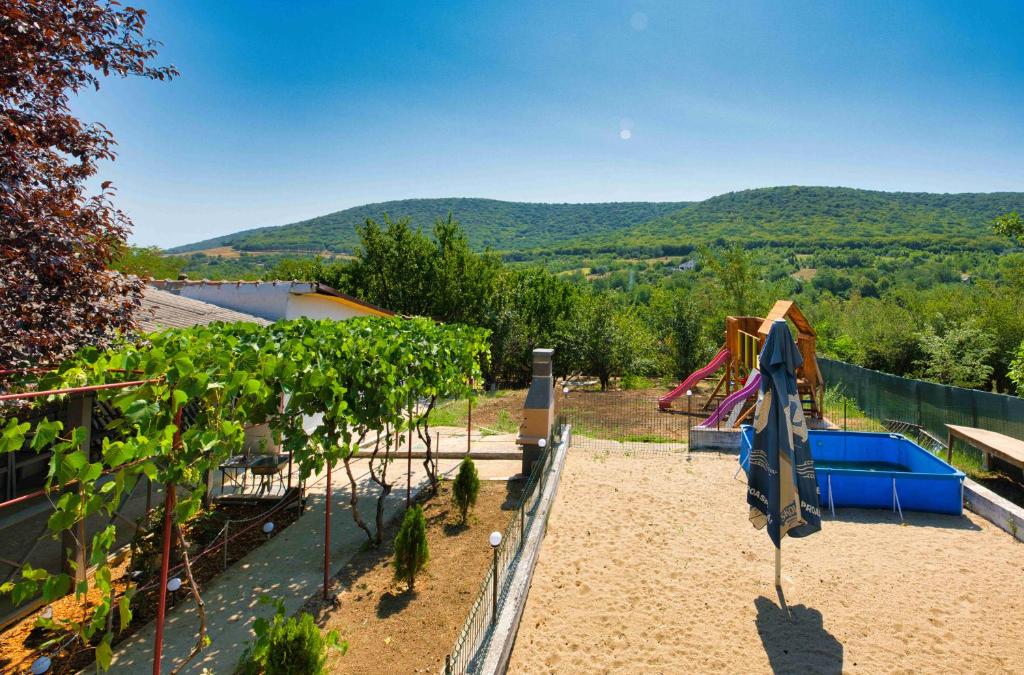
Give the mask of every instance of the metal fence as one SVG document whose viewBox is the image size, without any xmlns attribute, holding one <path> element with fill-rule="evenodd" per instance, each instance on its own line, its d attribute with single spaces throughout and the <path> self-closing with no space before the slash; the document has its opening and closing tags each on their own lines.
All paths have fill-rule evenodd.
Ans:
<svg viewBox="0 0 1024 675">
<path fill-rule="evenodd" d="M 869 417 L 878 420 L 895 420 L 913 424 L 940 438 L 946 438 L 945 424 L 950 423 L 987 429 L 1024 440 L 1024 398 L 949 386 L 890 375 L 831 359 L 819 358 L 820 368 L 828 387 L 837 389 L 843 395 L 856 402 L 857 408 Z"/>
<path fill-rule="evenodd" d="M 474 671 L 481 647 L 489 637 L 491 629 L 509 588 L 514 567 L 522 552 L 527 535 L 535 524 L 538 507 L 557 447 L 562 443 L 566 428 L 561 425 L 534 465 L 515 512 L 502 534 L 502 540 L 495 552 L 495 562 L 489 570 L 478 592 L 450 653 L 446 658 L 442 672 L 446 675 L 459 675 Z"/>
<path fill-rule="evenodd" d="M 718 400 L 708 403 L 706 394 L 696 392 L 690 397 L 682 396 L 674 401 L 671 410 L 660 410 L 657 397 L 648 392 L 614 390 L 574 389 L 567 393 L 558 392 L 557 414 L 573 427 L 574 447 L 585 447 L 598 439 L 630 443 L 687 443 L 689 427 L 700 423 L 710 415 Z"/>
</svg>

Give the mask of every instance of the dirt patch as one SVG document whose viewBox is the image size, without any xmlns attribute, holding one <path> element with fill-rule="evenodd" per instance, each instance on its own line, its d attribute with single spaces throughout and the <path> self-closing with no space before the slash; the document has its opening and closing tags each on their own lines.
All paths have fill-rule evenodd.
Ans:
<svg viewBox="0 0 1024 675">
<path fill-rule="evenodd" d="M 800 268 L 798 271 L 791 274 L 791 277 L 804 282 L 811 282 L 817 273 L 817 268 L 808 268 Z"/>
<path fill-rule="evenodd" d="M 231 246 L 210 247 L 211 248 L 179 253 L 173 253 L 168 255 L 175 256 L 188 256 L 200 253 L 210 257 L 218 257 L 230 259 L 235 259 L 240 258 L 240 252 Z"/>
<path fill-rule="evenodd" d="M 210 546 L 228 518 L 233 522 L 255 519 L 255 527 L 243 530 L 249 523 L 239 524 L 238 535 L 230 540 L 228 563 L 232 564 L 266 541 L 260 517 L 268 510 L 266 506 L 236 505 L 218 505 L 197 515 L 184 529 L 183 534 L 191 546 L 190 554 L 193 558 L 193 574 L 201 592 L 207 583 L 223 570 L 223 555 L 220 549 L 196 560 L 196 555 Z M 69 642 L 72 634 L 38 628 L 34 624 L 45 609 L 41 609 L 0 633 L 0 673 L 27 672 L 32 662 L 43 654 L 50 655 L 52 662 L 51 674 L 75 673 L 90 666 L 94 660 L 94 648 L 81 645 L 76 639 L 58 649 L 56 645 Z M 132 603 L 133 613 L 132 621 L 124 631 L 114 635 L 113 644 L 117 645 L 155 618 L 159 591 L 153 584 L 155 578 L 140 577 L 135 583 L 137 587 L 144 589 L 137 594 Z M 99 603 L 99 591 L 93 587 L 85 598 L 76 598 L 73 593 L 50 604 L 54 620 L 80 619 Z M 123 561 L 111 567 L 112 580 L 118 600 L 131 585 L 132 559 L 128 555 Z M 276 534 L 298 519 L 298 508 L 287 507 L 272 515 Z M 182 590 L 168 596 L 168 608 L 188 599 L 187 585 L 183 585 Z M 53 645 L 46 644 L 56 639 Z"/>
<path fill-rule="evenodd" d="M 572 385 L 568 394 L 563 393 L 561 381 L 555 387 L 555 419 L 564 416 L 574 427 L 576 434 L 593 438 L 638 442 L 684 442 L 688 440 L 688 427 L 704 420 L 713 410 L 721 395 L 709 404 L 717 379 L 713 377 L 695 385 L 691 401 L 684 395 L 676 399 L 668 411 L 661 411 L 657 401 L 677 385 L 675 381 L 664 381 L 646 388 L 629 390 L 614 389 L 600 391 L 598 387 Z M 527 390 L 518 388 L 479 396 L 473 406 L 473 429 L 505 433 L 515 431 L 521 418 Z M 455 401 L 439 407 L 433 426 L 466 427 L 466 401 Z"/>
<path fill-rule="evenodd" d="M 331 656 L 328 671 L 335 673 L 384 674 L 422 672 L 436 673 L 442 668 L 445 656 L 452 647 L 482 584 L 493 555 L 486 538 L 493 530 L 504 530 L 515 511 L 524 483 L 516 481 L 482 481 L 477 504 L 466 527 L 461 526 L 458 513 L 451 502 L 450 482 L 443 482 L 440 494 L 424 503 L 431 560 L 417 579 L 414 593 L 409 593 L 405 584 L 394 579 L 391 542 L 397 529 L 397 519 L 386 528 L 384 549 L 363 551 L 356 555 L 337 578 L 338 608 L 307 607 L 326 629 L 337 629 L 350 646 L 345 656 Z"/>
<path fill-rule="evenodd" d="M 644 442 L 684 442 L 688 440 L 688 428 L 706 418 L 714 408 L 714 402 L 708 403 L 716 381 L 712 378 L 695 386 L 690 400 L 684 395 L 674 400 L 669 410 L 660 410 L 658 400 L 674 388 L 674 384 L 662 384 L 645 389 L 600 391 L 595 389 L 572 390 L 567 396 L 560 393 L 560 410 L 572 424 L 576 435 L 621 441 Z"/>
</svg>

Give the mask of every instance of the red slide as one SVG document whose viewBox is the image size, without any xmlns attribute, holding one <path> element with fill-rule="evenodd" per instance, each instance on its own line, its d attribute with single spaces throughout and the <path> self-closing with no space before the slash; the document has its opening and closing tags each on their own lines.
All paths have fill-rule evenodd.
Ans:
<svg viewBox="0 0 1024 675">
<path fill-rule="evenodd" d="M 673 390 L 659 399 L 658 404 L 660 409 L 665 410 L 669 409 L 673 401 L 699 382 L 707 377 L 724 365 L 731 358 L 731 353 L 727 348 L 723 347 L 709 363 L 704 367 L 694 372 Z"/>
</svg>

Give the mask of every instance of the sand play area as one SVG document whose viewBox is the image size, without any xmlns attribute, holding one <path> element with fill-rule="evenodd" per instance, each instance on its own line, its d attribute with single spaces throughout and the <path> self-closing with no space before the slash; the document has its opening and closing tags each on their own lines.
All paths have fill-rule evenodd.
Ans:
<svg viewBox="0 0 1024 675">
<path fill-rule="evenodd" d="M 736 456 L 573 448 L 570 453 L 512 658 L 510 673 L 895 672 L 1024 672 L 1024 546 L 973 513 L 962 518 L 906 512 L 905 525 L 892 512 L 848 509 L 824 518 L 822 531 L 804 540 L 786 539 L 783 544 L 783 585 L 792 620 L 786 620 L 774 587 L 773 551 L 766 532 L 754 530 L 747 519 L 744 476 L 734 479 Z"/>
</svg>

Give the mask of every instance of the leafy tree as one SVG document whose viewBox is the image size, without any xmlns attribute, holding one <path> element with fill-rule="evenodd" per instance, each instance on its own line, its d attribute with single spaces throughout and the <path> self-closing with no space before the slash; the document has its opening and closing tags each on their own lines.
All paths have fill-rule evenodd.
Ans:
<svg viewBox="0 0 1024 675">
<path fill-rule="evenodd" d="M 856 298 L 844 305 L 840 319 L 842 331 L 849 336 L 855 346 L 850 355 L 854 357 L 854 362 L 867 368 L 898 374 L 910 373 L 920 354 L 919 338 L 915 331 L 917 323 L 913 314 L 895 303 L 869 298 Z"/>
<path fill-rule="evenodd" d="M 125 275 L 130 275 L 141 278 L 168 279 L 176 279 L 184 266 L 184 261 L 181 257 L 164 255 L 159 247 L 141 247 L 129 246 L 124 248 L 115 260 L 112 266 L 115 270 Z"/>
<path fill-rule="evenodd" d="M 1013 382 L 1016 387 L 1017 394 L 1024 397 L 1024 341 L 1022 341 L 1016 352 L 1015 356 L 1010 365 L 1008 377 Z"/>
<path fill-rule="evenodd" d="M 564 374 L 582 362 L 582 344 L 585 337 L 582 333 L 582 294 L 574 285 L 540 268 L 507 269 L 497 277 L 497 285 L 492 304 L 482 324 L 492 331 L 492 375 L 514 382 L 522 381 L 529 375 L 532 349 L 539 347 L 553 347 L 560 356 L 555 362 L 556 374 Z"/>
<path fill-rule="evenodd" d="M 432 282 L 432 304 L 431 315 L 445 320 L 469 324 L 479 324 L 488 314 L 496 287 L 496 279 L 501 269 L 501 260 L 489 251 L 479 255 L 472 251 L 464 231 L 450 213 L 447 219 L 436 221 L 433 233 L 436 251 L 435 258 L 436 265 Z"/>
<path fill-rule="evenodd" d="M 701 258 L 704 265 L 712 272 L 725 296 L 725 311 L 738 315 L 746 315 L 751 311 L 753 300 L 753 292 L 758 285 L 751 255 L 736 245 L 719 252 L 706 247 L 701 249 Z"/>
<path fill-rule="evenodd" d="M 404 517 L 394 541 L 394 564 L 396 577 L 406 580 L 410 591 L 414 590 L 415 575 L 419 573 L 429 560 L 429 552 L 425 519 L 421 505 L 416 505 L 406 511 Z"/>
<path fill-rule="evenodd" d="M 163 80 L 177 75 L 175 68 L 148 65 L 156 55 L 153 42 L 144 40 L 145 11 L 91 0 L 8 0 L 0 5 L 0 141 L 0 184 L 4 185 L 0 208 L 0 304 L 9 315 L 0 324 L 0 363 L 5 367 L 57 362 L 84 345 L 105 343 L 116 330 L 130 329 L 141 295 L 141 282 L 110 270 L 132 224 L 124 213 L 113 207 L 111 182 L 102 182 L 99 194 L 87 195 L 86 182 L 97 173 L 99 161 L 115 159 L 113 136 L 103 125 L 80 122 L 70 111 L 70 97 L 84 88 L 99 88 L 102 75 L 135 76 Z"/>
<path fill-rule="evenodd" d="M 995 218 L 993 222 L 993 227 L 994 231 L 1010 238 L 1015 241 L 1019 241 L 1024 238 L 1024 218 L 1016 211 L 1011 211 Z"/>
<path fill-rule="evenodd" d="M 931 326 L 920 336 L 920 344 L 925 357 L 919 362 L 927 379 L 955 386 L 969 388 L 982 386 L 989 382 L 993 369 L 988 360 L 996 350 L 991 336 L 972 324 L 965 324 L 948 326 L 943 334 L 938 334 Z"/>
<path fill-rule="evenodd" d="M 702 318 L 698 305 L 683 292 L 670 293 L 659 289 L 650 298 L 648 309 L 650 316 L 649 322 L 655 329 L 658 335 L 667 345 L 670 358 L 669 369 L 673 376 L 681 378 L 686 376 L 702 365 L 706 359 L 707 346 L 703 336 Z"/>
<path fill-rule="evenodd" d="M 453 483 L 452 490 L 453 501 L 460 512 L 462 523 L 466 524 L 469 510 L 475 505 L 479 494 L 480 482 L 476 468 L 472 458 L 467 456 L 461 461 L 458 473 Z"/>
</svg>

